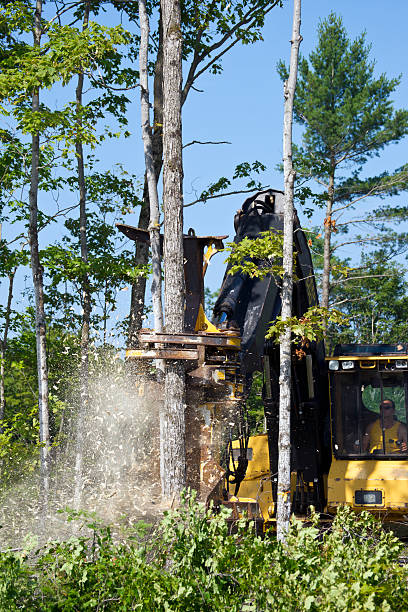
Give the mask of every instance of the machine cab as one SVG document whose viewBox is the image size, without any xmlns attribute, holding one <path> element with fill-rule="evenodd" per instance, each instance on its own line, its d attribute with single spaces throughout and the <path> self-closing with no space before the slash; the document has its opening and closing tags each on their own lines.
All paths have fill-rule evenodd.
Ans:
<svg viewBox="0 0 408 612">
<path fill-rule="evenodd" d="M 333 453 L 336 458 L 359 458 L 363 456 L 368 459 L 395 458 L 396 454 L 406 454 L 408 397 L 407 392 L 408 358 L 404 345 L 374 346 L 359 346 L 353 351 L 353 345 L 344 345 L 335 348 L 337 353 L 341 351 L 342 355 L 335 355 L 329 362 L 331 398 L 332 432 L 332 443 Z M 397 354 L 404 351 L 405 355 Z M 398 346 L 402 349 L 397 352 Z"/>
<path fill-rule="evenodd" d="M 387 512 L 406 513 L 408 508 L 408 461 L 407 438 L 408 394 L 408 346 L 403 344 L 389 345 L 338 345 L 329 361 L 332 453 L 333 458 L 328 480 L 328 509 L 333 510 L 346 502 L 356 508 L 383 510 Z"/>
</svg>

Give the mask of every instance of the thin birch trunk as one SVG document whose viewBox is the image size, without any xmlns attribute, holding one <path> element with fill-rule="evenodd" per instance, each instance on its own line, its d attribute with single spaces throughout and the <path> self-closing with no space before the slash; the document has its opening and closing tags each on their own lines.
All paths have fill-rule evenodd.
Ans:
<svg viewBox="0 0 408 612">
<path fill-rule="evenodd" d="M 139 0 L 140 34 L 140 48 L 139 52 L 141 99 L 141 117 L 146 173 L 150 211 L 149 233 L 152 256 L 152 283 L 151 288 L 153 307 L 154 325 L 156 332 L 163 332 L 163 316 L 161 292 L 161 267 L 160 244 L 160 215 L 156 176 L 154 165 L 153 150 L 150 122 L 150 107 L 148 83 L 148 50 L 149 28 L 149 19 L 147 14 L 145 0 Z"/>
<path fill-rule="evenodd" d="M 5 317 L 5 323 L 3 337 L 0 341 L 0 421 L 4 420 L 6 407 L 5 390 L 5 359 L 7 347 L 9 324 L 10 326 L 11 308 L 13 293 L 13 285 L 17 267 L 15 267 L 8 276 L 9 280 L 9 288 L 6 308 Z M 0 433 L 4 432 L 2 425 L 0 422 Z"/>
<path fill-rule="evenodd" d="M 79 198 L 80 243 L 81 259 L 85 269 L 82 280 L 82 307 L 81 352 L 80 375 L 80 410 L 77 423 L 76 432 L 75 473 L 74 507 L 78 509 L 80 505 L 82 488 L 83 429 L 82 422 L 89 403 L 89 341 L 91 306 L 91 292 L 88 273 L 86 270 L 88 262 L 87 220 L 86 201 L 86 192 L 83 145 L 78 137 L 76 144 L 77 171 Z M 79 73 L 76 91 L 76 108 L 78 129 L 83 125 L 81 115 L 83 106 L 82 102 L 84 78 L 84 73 Z M 90 8 L 90 2 L 86 1 L 84 6 L 83 31 L 88 28 Z"/>
<path fill-rule="evenodd" d="M 327 196 L 326 215 L 324 223 L 324 244 L 323 265 L 322 288 L 322 305 L 325 309 L 329 307 L 330 281 L 330 270 L 331 248 L 332 218 L 332 213 L 334 198 L 334 175 L 331 173 L 329 180 L 328 192 Z"/>
<path fill-rule="evenodd" d="M 181 98 L 182 76 L 182 41 L 180 7 L 179 0 L 161 0 L 164 43 L 163 84 L 163 150 L 164 158 L 163 181 L 164 223 L 164 255 L 166 332 L 171 333 L 182 333 L 184 325 L 184 301 L 183 240 L 183 206 L 182 183 L 183 179 L 182 148 Z M 166 362 L 164 405 L 160 423 L 161 473 L 162 493 L 165 498 L 179 494 L 186 484 L 185 435 L 185 374 L 182 362 Z"/>
<path fill-rule="evenodd" d="M 39 131 L 32 133 L 32 155 L 29 200 L 29 210 L 30 214 L 29 227 L 29 236 L 31 256 L 31 264 L 35 297 L 36 340 L 38 383 L 39 421 L 41 451 L 40 456 L 40 469 L 41 489 L 45 511 L 48 503 L 49 479 L 49 460 L 50 444 L 49 421 L 48 390 L 48 374 L 46 344 L 46 326 L 44 302 L 43 269 L 40 262 L 38 239 L 38 201 L 39 179 L 39 156 L 40 150 Z M 36 0 L 36 7 L 34 17 L 34 28 L 33 33 L 34 47 L 40 48 L 42 32 L 41 28 L 42 0 Z M 32 93 L 32 113 L 39 113 L 39 89 L 35 88 Z"/>
<path fill-rule="evenodd" d="M 284 186 L 285 193 L 284 210 L 283 274 L 282 287 L 282 310 L 281 315 L 283 320 L 288 320 L 292 314 L 293 274 L 293 230 L 294 208 L 293 204 L 295 172 L 293 168 L 292 157 L 292 139 L 293 105 L 297 79 L 298 56 L 301 39 L 300 33 L 301 13 L 301 0 L 294 0 L 294 7 L 289 76 L 284 86 L 284 121 L 283 142 Z M 280 376 L 279 380 L 280 388 L 279 410 L 278 469 L 277 527 L 277 539 L 284 542 L 289 525 L 291 506 L 290 484 L 291 468 L 291 352 L 291 332 L 289 328 L 280 337 Z"/>
<path fill-rule="evenodd" d="M 142 320 L 144 309 L 146 282 L 146 278 L 143 276 L 138 278 L 132 283 L 128 333 L 127 342 L 127 346 L 131 348 L 138 346 L 138 332 L 142 326 Z M 136 269 L 147 264 L 148 260 L 148 247 L 146 243 L 140 241 L 136 241 L 135 248 L 134 265 Z M 148 202 L 144 199 L 141 208 L 138 223 L 138 227 L 142 229 L 147 229 L 149 222 L 149 207 Z"/>
<path fill-rule="evenodd" d="M 160 10 L 159 25 L 159 39 L 158 48 L 155 65 L 154 78 L 153 131 L 151 136 L 152 144 L 152 152 L 156 186 L 162 169 L 163 158 L 163 142 L 162 138 L 163 126 L 163 32 L 161 14 Z M 128 339 L 128 346 L 138 346 L 138 341 L 137 334 L 142 325 L 142 320 L 145 300 L 146 278 L 141 276 L 137 281 L 132 284 L 129 324 Z M 149 192 L 148 183 L 146 173 L 145 178 L 143 196 L 143 203 L 141 209 L 138 223 L 138 227 L 146 230 L 149 226 L 150 215 Z M 136 242 L 135 249 L 135 266 L 143 266 L 147 264 L 148 260 L 148 248 L 146 244 L 141 242 Z"/>
</svg>

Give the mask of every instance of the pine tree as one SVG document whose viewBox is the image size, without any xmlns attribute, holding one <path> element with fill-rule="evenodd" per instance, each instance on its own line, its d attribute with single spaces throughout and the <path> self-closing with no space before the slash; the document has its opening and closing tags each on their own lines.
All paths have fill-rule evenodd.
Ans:
<svg viewBox="0 0 408 612">
<path fill-rule="evenodd" d="M 370 49 L 364 33 L 352 40 L 348 37 L 341 18 L 332 13 L 318 26 L 318 45 L 308 58 L 302 58 L 299 65 L 299 76 L 294 107 L 296 120 L 304 127 L 301 146 L 296 148 L 294 161 L 298 179 L 302 181 L 301 198 L 312 197 L 315 204 L 325 209 L 324 230 L 324 263 L 322 281 L 322 306 L 329 307 L 331 241 L 332 233 L 338 229 L 338 216 L 354 209 L 362 198 L 395 193 L 407 187 L 407 169 L 403 168 L 392 173 L 385 171 L 380 175 L 366 179 L 363 174 L 363 168 L 369 159 L 380 154 L 387 145 L 398 142 L 408 133 L 408 110 L 394 110 L 391 97 L 400 82 L 399 78 L 388 79 L 385 74 L 375 77 L 375 64 L 370 58 Z M 288 70 L 281 61 L 277 66 L 281 79 L 287 79 Z M 304 187 L 304 181 L 314 180 L 320 187 L 320 192 L 313 192 L 310 186 Z M 374 216 L 377 222 L 382 218 L 379 214 Z M 384 218 L 390 217 L 387 211 Z M 405 214 L 405 208 L 399 212 Z"/>
</svg>

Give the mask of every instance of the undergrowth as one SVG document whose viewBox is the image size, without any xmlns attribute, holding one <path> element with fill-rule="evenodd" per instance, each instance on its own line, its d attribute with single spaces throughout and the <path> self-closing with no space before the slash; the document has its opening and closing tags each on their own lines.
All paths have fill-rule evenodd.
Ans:
<svg viewBox="0 0 408 612">
<path fill-rule="evenodd" d="M 403 546 L 392 533 L 384 531 L 379 523 L 368 513 L 355 514 L 347 507 L 340 509 L 330 530 L 321 531 L 317 516 L 312 517 L 311 526 L 305 526 L 293 519 L 286 545 L 281 544 L 273 537 L 258 538 L 244 520 L 239 521 L 232 535 L 228 521 L 229 511 L 224 509 L 216 515 L 197 502 L 194 495 L 184 494 L 180 508 L 167 513 L 159 525 L 147 534 L 140 528 L 121 542 L 114 539 L 109 528 L 92 522 L 93 537 L 73 537 L 67 541 L 50 543 L 36 551 L 3 552 L 0 556 L 0 610 L 9 611 L 25 609 L 35 611 L 136 610 L 160 612 L 180 611 L 229 611 L 244 612 L 272 610 L 299 611 L 404 611 L 408 609 L 407 568 L 398 562 Z"/>
</svg>

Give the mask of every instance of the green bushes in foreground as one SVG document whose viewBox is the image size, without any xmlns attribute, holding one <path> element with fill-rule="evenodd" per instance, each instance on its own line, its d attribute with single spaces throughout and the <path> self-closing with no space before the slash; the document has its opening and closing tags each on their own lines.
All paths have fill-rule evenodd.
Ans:
<svg viewBox="0 0 408 612">
<path fill-rule="evenodd" d="M 259 538 L 240 520 L 236 533 L 230 534 L 227 509 L 214 516 L 191 496 L 186 495 L 179 509 L 166 514 L 159 526 L 146 537 L 134 536 L 121 543 L 114 541 L 108 528 L 94 526 L 94 538 L 72 538 L 68 541 L 50 543 L 33 554 L 5 552 L 0 555 L 0 610 L 5 611 L 22 609 L 47 611 L 120 610 L 173 611 L 262 611 L 266 610 L 309 611 L 404 611 L 408 609 L 408 569 L 397 562 L 404 546 L 391 533 L 387 533 L 367 512 L 357 516 L 348 507 L 340 510 L 330 530 L 319 530 L 317 517 L 307 528 L 294 520 L 285 546 L 272 537 Z"/>
</svg>

